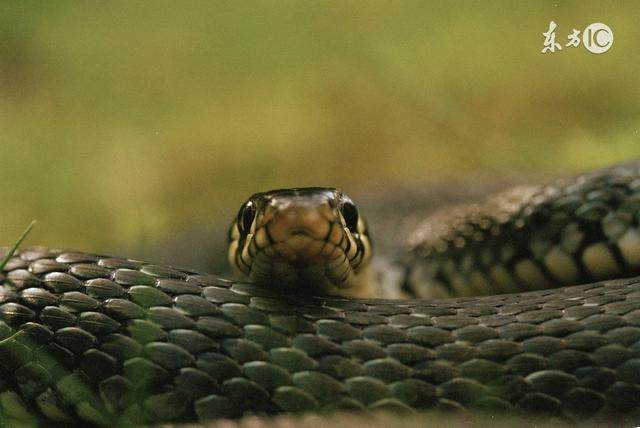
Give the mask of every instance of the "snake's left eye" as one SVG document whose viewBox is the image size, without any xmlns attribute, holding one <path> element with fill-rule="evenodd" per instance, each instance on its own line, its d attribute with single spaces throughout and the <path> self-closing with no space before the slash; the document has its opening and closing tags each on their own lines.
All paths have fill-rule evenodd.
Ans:
<svg viewBox="0 0 640 428">
<path fill-rule="evenodd" d="M 242 206 L 239 212 L 237 222 L 240 232 L 245 234 L 249 233 L 256 214 L 256 209 L 255 205 L 251 200 Z"/>
<path fill-rule="evenodd" d="M 357 233 L 357 227 L 359 216 L 357 207 L 350 201 L 345 201 L 340 205 L 340 210 L 345 221 L 347 227 L 352 233 Z"/>
</svg>

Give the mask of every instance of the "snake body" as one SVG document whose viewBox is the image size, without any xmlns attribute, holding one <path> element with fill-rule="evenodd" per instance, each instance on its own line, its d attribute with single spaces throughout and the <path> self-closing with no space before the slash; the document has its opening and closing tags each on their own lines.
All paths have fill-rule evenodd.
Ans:
<svg viewBox="0 0 640 428">
<path fill-rule="evenodd" d="M 4 268 L 0 296 L 0 414 L 5 424 L 48 422 L 108 425 L 139 423 L 208 421 L 257 414 L 382 410 L 393 412 L 438 411 L 482 412 L 491 415 L 534 415 L 578 421 L 639 424 L 640 412 L 640 277 L 561 287 L 571 274 L 579 282 L 612 275 L 621 277 L 636 272 L 640 177 L 639 166 L 633 163 L 520 194 L 522 200 L 489 213 L 473 207 L 451 214 L 449 229 L 440 229 L 437 216 L 401 261 L 405 267 L 404 292 L 421 296 L 429 289 L 466 294 L 484 284 L 490 293 L 512 283 L 532 291 L 438 299 L 414 298 L 399 300 L 317 296 L 267 286 L 269 280 L 252 283 L 130 259 L 45 248 L 19 249 Z M 515 241 L 528 244 L 508 251 Z M 525 231 L 522 238 L 511 234 L 515 230 Z M 556 288 L 542 289 L 540 280 Z M 365 233 L 357 224 L 351 233 Z M 360 257 L 346 250 L 350 261 Z"/>
</svg>

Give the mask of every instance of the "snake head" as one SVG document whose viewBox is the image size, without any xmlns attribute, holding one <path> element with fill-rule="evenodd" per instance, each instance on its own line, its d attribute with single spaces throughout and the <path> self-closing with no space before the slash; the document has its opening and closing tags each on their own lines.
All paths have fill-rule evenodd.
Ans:
<svg viewBox="0 0 640 428">
<path fill-rule="evenodd" d="M 242 205 L 229 231 L 228 259 L 232 266 L 249 277 L 255 283 L 266 285 L 293 286 L 303 291 L 330 291 L 332 287 L 343 288 L 349 287 L 355 275 L 362 269 L 372 252 L 365 222 L 351 198 L 335 188 L 314 187 L 304 188 L 280 189 L 254 194 Z"/>
</svg>

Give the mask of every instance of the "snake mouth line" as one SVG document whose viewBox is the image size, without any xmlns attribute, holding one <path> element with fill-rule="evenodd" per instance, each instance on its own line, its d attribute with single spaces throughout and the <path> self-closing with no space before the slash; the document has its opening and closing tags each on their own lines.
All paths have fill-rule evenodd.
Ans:
<svg viewBox="0 0 640 428">
<path fill-rule="evenodd" d="M 301 235 L 311 237 L 315 236 L 314 235 L 311 231 L 305 228 L 295 228 L 290 231 L 290 235 L 292 236 Z"/>
</svg>

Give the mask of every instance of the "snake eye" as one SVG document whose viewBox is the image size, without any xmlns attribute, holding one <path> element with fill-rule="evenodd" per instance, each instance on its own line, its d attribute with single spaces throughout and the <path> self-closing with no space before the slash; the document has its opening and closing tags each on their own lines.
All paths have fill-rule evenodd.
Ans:
<svg viewBox="0 0 640 428">
<path fill-rule="evenodd" d="M 256 214 L 256 209 L 255 205 L 251 200 L 242 206 L 239 212 L 237 222 L 240 232 L 245 234 L 249 232 L 254 219 Z"/>
<path fill-rule="evenodd" d="M 351 201 L 345 201 L 340 205 L 340 210 L 345 221 L 347 227 L 352 233 L 357 233 L 357 228 L 359 216 L 357 208 Z"/>
</svg>

